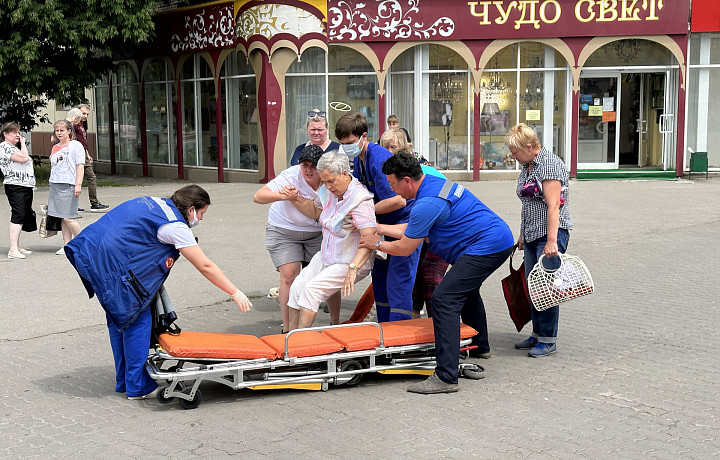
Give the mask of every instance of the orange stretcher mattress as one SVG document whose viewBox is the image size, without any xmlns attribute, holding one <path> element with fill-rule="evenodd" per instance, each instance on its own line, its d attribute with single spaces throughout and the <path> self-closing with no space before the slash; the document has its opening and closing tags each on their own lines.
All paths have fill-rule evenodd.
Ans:
<svg viewBox="0 0 720 460">
<path fill-rule="evenodd" d="M 252 359 L 265 358 L 271 360 L 284 356 L 286 334 L 278 334 L 260 337 L 242 334 L 232 334 L 183 331 L 177 335 L 165 333 L 159 335 L 158 342 L 165 351 L 172 356 L 180 358 L 229 359 Z M 288 353 L 290 357 L 313 357 L 338 352 L 343 350 L 350 351 L 372 350 L 380 345 L 380 331 L 374 323 L 361 326 L 292 333 L 288 343 Z M 433 323 L 431 317 L 386 323 L 381 323 L 385 347 L 390 347 L 434 343 Z M 466 325 L 461 325 L 461 339 L 466 339 L 478 334 L 474 329 Z"/>
</svg>

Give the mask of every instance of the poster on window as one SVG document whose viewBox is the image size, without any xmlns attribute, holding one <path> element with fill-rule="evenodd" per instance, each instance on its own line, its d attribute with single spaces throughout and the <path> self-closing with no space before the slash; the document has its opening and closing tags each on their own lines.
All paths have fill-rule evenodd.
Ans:
<svg viewBox="0 0 720 460">
<path fill-rule="evenodd" d="M 480 135 L 489 136 L 504 135 L 508 132 L 509 126 L 509 110 L 504 110 L 499 113 L 490 115 L 481 115 L 481 129 Z"/>
</svg>

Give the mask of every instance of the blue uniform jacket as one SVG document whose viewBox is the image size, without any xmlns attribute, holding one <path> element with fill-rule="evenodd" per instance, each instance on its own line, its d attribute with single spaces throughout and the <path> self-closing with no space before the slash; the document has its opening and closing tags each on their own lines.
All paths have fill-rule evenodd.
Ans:
<svg viewBox="0 0 720 460">
<path fill-rule="evenodd" d="M 386 175 L 382 173 L 382 167 L 385 161 L 394 154 L 377 144 L 367 141 L 368 145 L 365 154 L 365 160 L 364 165 L 360 157 L 355 157 L 353 161 L 353 175 L 374 195 L 374 204 L 397 195 L 392 189 L 391 191 Z M 385 214 L 380 214 L 376 215 L 378 223 L 387 224 L 391 224 L 404 223 L 408 221 L 410 210 L 412 206 L 412 200 L 410 200 L 405 207 Z"/>
<path fill-rule="evenodd" d="M 169 274 L 170 270 L 179 256 L 179 251 L 172 245 L 160 242 L 157 237 L 157 231 L 161 225 L 173 222 L 186 222 L 172 201 L 163 198 L 141 197 L 123 203 L 110 211 L 97 221 L 86 228 L 65 246 L 66 254 L 80 276 L 90 298 L 95 295 L 117 328 L 122 330 L 132 323 L 148 305 Z"/>
<path fill-rule="evenodd" d="M 492 254 L 506 249 L 514 245 L 513 235 L 507 223 L 461 185 L 436 176 L 425 175 L 416 195 L 416 208 L 411 215 L 410 222 L 405 233 L 410 238 L 428 237 L 430 250 L 449 263 L 454 264 L 458 258 L 465 254 L 478 255 Z M 416 212 L 420 212 L 422 199 L 441 199 L 450 203 L 449 216 L 437 218 L 426 234 L 414 234 L 413 220 Z"/>
</svg>

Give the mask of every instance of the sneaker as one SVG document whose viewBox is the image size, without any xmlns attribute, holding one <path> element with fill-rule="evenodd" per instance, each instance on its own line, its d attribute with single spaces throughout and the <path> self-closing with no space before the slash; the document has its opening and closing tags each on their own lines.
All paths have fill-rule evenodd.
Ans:
<svg viewBox="0 0 720 460">
<path fill-rule="evenodd" d="M 78 208 L 78 212 L 85 212 L 85 209 L 83 208 Z"/>
<path fill-rule="evenodd" d="M 436 373 L 434 373 L 425 380 L 414 384 L 408 387 L 406 391 L 415 393 L 424 394 L 451 393 L 458 391 L 458 384 L 452 384 L 444 382 L 438 377 Z"/>
<path fill-rule="evenodd" d="M 19 251 L 22 254 L 27 255 L 31 255 L 33 252 L 30 250 L 22 248 L 20 248 Z"/>
<path fill-rule="evenodd" d="M 57 251 L 56 252 L 55 254 L 58 255 L 63 255 L 63 256 L 65 255 L 64 246 L 62 247 Z"/>
<path fill-rule="evenodd" d="M 532 337 L 529 337 L 525 340 L 517 343 L 513 346 L 517 349 L 532 349 L 538 342 L 536 338 L 531 336 Z"/>
<path fill-rule="evenodd" d="M 556 352 L 556 344 L 552 343 L 542 343 L 538 342 L 528 353 L 528 356 L 533 357 L 543 357 Z"/>
<path fill-rule="evenodd" d="M 90 209 L 94 212 L 104 212 L 108 210 L 110 206 L 99 203 L 95 204 L 93 204 Z"/>
<path fill-rule="evenodd" d="M 9 251 L 7 255 L 7 258 L 10 259 L 26 259 L 26 256 L 19 251 L 14 251 L 16 252 Z"/>
<path fill-rule="evenodd" d="M 157 388 L 147 394 L 139 396 L 128 396 L 127 399 L 130 400 L 138 400 L 151 399 L 156 397 L 158 388 L 157 390 Z"/>
</svg>

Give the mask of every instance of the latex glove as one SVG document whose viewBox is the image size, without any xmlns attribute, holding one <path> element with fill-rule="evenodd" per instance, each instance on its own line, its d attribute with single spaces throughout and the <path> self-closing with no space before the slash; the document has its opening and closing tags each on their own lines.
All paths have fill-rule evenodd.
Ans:
<svg viewBox="0 0 720 460">
<path fill-rule="evenodd" d="M 237 304 L 241 311 L 248 311 L 252 306 L 252 304 L 244 293 L 238 289 L 235 293 L 231 295 L 231 299 Z"/>
</svg>

